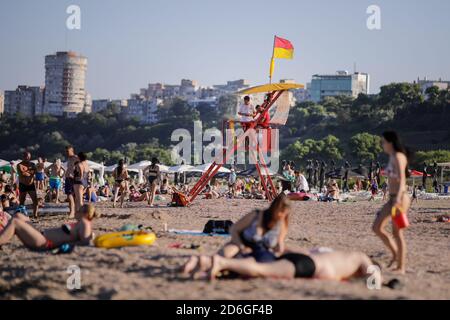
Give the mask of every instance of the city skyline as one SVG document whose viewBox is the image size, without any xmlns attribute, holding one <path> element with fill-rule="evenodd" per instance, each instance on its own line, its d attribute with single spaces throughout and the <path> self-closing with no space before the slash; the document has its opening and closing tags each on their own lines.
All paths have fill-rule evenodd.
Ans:
<svg viewBox="0 0 450 320">
<path fill-rule="evenodd" d="M 303 1 L 288 1 L 285 6 L 291 9 L 275 14 L 258 2 L 251 1 L 241 4 L 233 1 L 229 4 L 200 1 L 187 4 L 176 1 L 133 2 L 133 8 L 117 1 L 91 3 L 86 1 L 49 1 L 34 3 L 19 1 L 2 4 L 0 14 L 0 36 L 6 44 L 0 55 L 0 90 L 12 90 L 19 85 L 42 86 L 45 82 L 44 57 L 52 52 L 73 50 L 89 58 L 86 90 L 96 99 L 106 98 L 123 99 L 150 83 L 178 83 L 183 78 L 194 79 L 207 86 L 243 78 L 256 85 L 268 81 L 268 70 L 273 36 L 277 34 L 291 40 L 295 47 L 295 60 L 276 62 L 275 79 L 290 78 L 306 85 L 314 74 L 332 74 L 337 70 L 353 71 L 355 61 L 358 71 L 371 74 L 371 93 L 377 93 L 381 85 L 393 82 L 412 82 L 418 78 L 450 79 L 450 67 L 447 62 L 450 51 L 450 44 L 444 39 L 450 28 L 450 23 L 446 17 L 450 4 L 437 1 L 430 3 L 398 1 L 394 4 L 386 1 L 375 1 L 381 8 L 382 29 L 371 31 L 366 28 L 366 8 L 373 3 L 369 1 L 349 1 L 343 6 L 327 0 L 314 4 Z M 81 30 L 67 30 L 65 23 L 68 16 L 66 9 L 72 3 L 81 7 Z M 179 9 L 168 9 L 175 4 Z"/>
</svg>

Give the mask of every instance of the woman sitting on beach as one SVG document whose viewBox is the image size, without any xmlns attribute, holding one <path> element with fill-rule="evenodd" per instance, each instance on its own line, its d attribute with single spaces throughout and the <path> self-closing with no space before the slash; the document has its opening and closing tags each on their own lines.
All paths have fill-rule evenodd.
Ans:
<svg viewBox="0 0 450 320">
<path fill-rule="evenodd" d="M 85 203 L 75 215 L 77 222 L 70 224 L 65 224 L 59 228 L 48 229 L 42 232 L 39 231 L 32 226 L 28 217 L 19 213 L 15 214 L 9 221 L 5 228 L 0 233 L 0 246 L 7 243 L 16 235 L 27 248 L 34 250 L 50 250 L 58 247 L 63 244 L 82 245 L 88 245 L 93 237 L 92 224 L 92 220 L 98 216 L 94 206 Z"/>
<path fill-rule="evenodd" d="M 339 188 L 335 179 L 332 180 L 331 179 L 327 185 L 327 191 L 325 197 L 326 201 L 330 201 L 339 200 Z"/>
<path fill-rule="evenodd" d="M 368 268 L 374 264 L 366 254 L 359 252 L 345 252 L 341 251 L 321 252 L 310 253 L 302 251 L 292 251 L 283 254 L 274 261 L 265 263 L 258 262 L 253 259 L 241 259 L 227 258 L 217 255 L 212 257 L 202 256 L 199 259 L 203 262 L 196 274 L 208 275 L 210 280 L 214 279 L 224 271 L 233 272 L 245 277 L 264 278 L 292 279 L 297 278 L 312 278 L 316 279 L 340 281 L 358 277 L 364 277 L 368 275 Z M 381 283 L 381 274 L 374 274 Z"/>
<path fill-rule="evenodd" d="M 4 188 L 4 192 L 1 196 L 1 204 L 3 208 L 3 210 L 8 210 L 16 208 L 20 203 L 10 185 L 6 185 Z"/>
<path fill-rule="evenodd" d="M 220 255 L 229 258 L 239 257 L 240 258 L 249 258 L 252 260 L 260 262 L 268 262 L 276 260 L 276 256 L 282 253 L 285 249 L 284 243 L 288 229 L 289 204 L 286 195 L 282 193 L 274 200 L 268 209 L 264 210 L 256 210 L 246 215 L 232 226 L 230 231 L 231 235 L 231 241 L 224 246 L 219 252 Z M 202 262 L 198 256 L 192 256 L 183 268 L 185 273 L 191 273 Z"/>
</svg>

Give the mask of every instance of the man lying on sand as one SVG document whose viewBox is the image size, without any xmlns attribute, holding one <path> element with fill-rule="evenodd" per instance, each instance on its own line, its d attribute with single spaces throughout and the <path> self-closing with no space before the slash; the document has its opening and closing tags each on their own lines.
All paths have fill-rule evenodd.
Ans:
<svg viewBox="0 0 450 320">
<path fill-rule="evenodd" d="M 42 232 L 38 231 L 31 225 L 28 217 L 19 213 L 10 219 L 7 225 L 0 233 L 0 246 L 7 243 L 16 235 L 27 248 L 34 250 L 50 250 L 58 247 L 63 244 L 82 245 L 88 245 L 93 237 L 92 226 L 92 220 L 98 216 L 94 207 L 90 204 L 84 204 L 75 215 L 76 223 L 70 224 L 65 224 L 59 228 L 48 229 Z"/>
<path fill-rule="evenodd" d="M 367 275 L 368 267 L 373 264 L 369 257 L 363 253 L 359 252 L 346 252 L 340 251 L 307 253 L 303 251 L 292 251 L 283 254 L 273 262 L 263 263 L 258 263 L 254 258 L 238 259 L 233 259 L 227 258 L 217 255 L 211 257 L 205 256 L 199 256 L 198 263 L 194 268 L 185 268 L 181 271 L 186 275 L 191 275 L 195 278 L 209 277 L 210 280 L 215 279 L 221 272 L 226 271 L 233 272 L 241 276 L 260 278 L 279 278 L 283 279 L 304 278 L 312 278 L 326 280 L 335 280 L 339 281 L 359 277 L 364 277 Z"/>
</svg>

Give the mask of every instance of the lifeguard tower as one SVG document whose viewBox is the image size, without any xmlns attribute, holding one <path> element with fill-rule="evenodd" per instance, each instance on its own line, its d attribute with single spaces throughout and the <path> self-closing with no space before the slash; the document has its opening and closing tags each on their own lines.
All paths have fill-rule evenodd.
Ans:
<svg viewBox="0 0 450 320">
<path fill-rule="evenodd" d="M 263 118 L 265 112 L 274 111 L 270 121 L 270 126 L 281 126 L 286 124 L 288 118 L 290 107 L 290 102 L 288 98 L 288 90 L 304 88 L 304 85 L 293 83 L 272 83 L 253 87 L 237 92 L 238 95 L 257 95 L 266 94 L 261 106 L 261 111 L 248 126 L 247 130 L 236 135 L 232 141 L 223 144 L 224 146 L 222 155 L 223 159 L 216 159 L 203 174 L 197 182 L 187 194 L 177 191 L 173 193 L 172 203 L 176 203 L 181 206 L 189 206 L 208 183 L 218 172 L 218 170 L 232 158 L 238 149 L 246 146 L 246 139 L 251 128 L 258 133 L 258 128 Z M 268 141 L 256 140 L 256 152 L 258 156 L 254 158 L 254 153 L 248 152 L 253 155 L 253 159 L 268 202 L 271 201 L 278 195 L 276 189 L 270 176 L 271 175 L 262 155 L 262 151 L 270 151 L 273 147 L 268 133 Z M 223 137 L 226 138 L 226 129 L 234 129 L 235 120 L 225 120 L 223 126 Z"/>
</svg>

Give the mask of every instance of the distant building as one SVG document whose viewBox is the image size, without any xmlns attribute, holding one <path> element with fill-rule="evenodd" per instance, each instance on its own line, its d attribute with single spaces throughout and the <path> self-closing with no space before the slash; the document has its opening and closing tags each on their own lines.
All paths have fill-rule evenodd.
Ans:
<svg viewBox="0 0 450 320">
<path fill-rule="evenodd" d="M 4 95 L 1 91 L 0 94 L 0 117 L 4 112 Z"/>
<path fill-rule="evenodd" d="M 357 72 L 353 74 L 350 74 L 346 71 L 339 71 L 332 75 L 313 75 L 311 83 L 311 88 L 310 92 L 312 101 L 316 102 L 320 102 L 326 97 L 330 97 L 343 95 L 347 96 L 356 97 L 361 93 L 366 94 L 370 94 L 370 78 L 368 74 Z"/>
<path fill-rule="evenodd" d="M 11 90 L 5 91 L 4 96 L 4 110 L 5 114 L 11 114 L 11 115 L 19 113 L 26 116 L 31 117 L 42 114 L 43 112 L 44 89 L 40 87 L 31 87 L 22 85 L 18 86 L 16 90 Z"/>
<path fill-rule="evenodd" d="M 140 93 L 131 95 L 131 99 L 142 99 L 146 100 L 159 99 L 165 99 L 180 98 L 188 101 L 191 105 L 195 105 L 199 103 L 199 100 L 206 100 L 210 102 L 226 94 L 234 93 L 239 90 L 249 87 L 247 80 L 242 79 L 233 81 L 229 81 L 225 84 L 221 85 L 216 85 L 209 87 L 200 87 L 196 80 L 182 79 L 180 85 L 171 85 L 159 83 L 154 83 L 148 84 L 147 88 L 140 89 Z"/>
<path fill-rule="evenodd" d="M 306 88 L 293 90 L 293 94 L 296 101 L 296 102 L 300 103 L 302 102 L 311 101 L 311 95 L 310 91 L 311 87 L 311 83 L 307 83 L 306 86 Z"/>
<path fill-rule="evenodd" d="M 442 79 L 436 80 L 429 80 L 426 78 L 425 78 L 422 80 L 418 79 L 417 82 L 419 85 L 422 93 L 425 95 L 427 89 L 434 86 L 439 88 L 439 90 L 449 90 L 450 88 L 450 81 L 443 81 Z"/>
<path fill-rule="evenodd" d="M 115 106 L 120 108 L 121 111 L 124 108 L 128 105 L 128 101 L 124 99 L 124 100 L 99 99 L 97 100 L 93 100 L 92 103 L 92 112 L 96 113 L 104 110 L 110 107 Z"/>
<path fill-rule="evenodd" d="M 127 102 L 127 106 L 122 108 L 122 113 L 125 118 L 129 119 L 134 118 L 138 119 L 141 123 L 146 124 L 153 124 L 158 122 L 158 117 L 157 113 L 158 109 L 162 102 L 162 99 L 144 100 L 146 99 L 128 99 Z"/>
<path fill-rule="evenodd" d="M 55 54 L 45 56 L 45 87 L 46 85 L 45 97 L 44 112 L 56 116 L 68 116 L 70 117 L 82 112 L 90 112 L 91 107 L 89 101 L 90 99 L 86 93 L 85 88 L 85 81 L 87 66 L 87 58 L 80 55 L 74 52 L 58 52 Z"/>
</svg>

